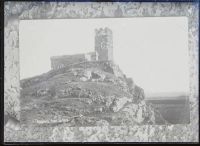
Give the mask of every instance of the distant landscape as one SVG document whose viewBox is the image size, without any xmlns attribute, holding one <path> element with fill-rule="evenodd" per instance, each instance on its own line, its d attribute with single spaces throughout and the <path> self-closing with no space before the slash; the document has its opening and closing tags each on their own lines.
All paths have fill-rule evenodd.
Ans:
<svg viewBox="0 0 200 146">
<path fill-rule="evenodd" d="M 144 100 L 146 100 L 146 102 L 153 104 L 156 109 L 160 112 L 164 119 L 168 121 L 169 123 L 174 124 L 189 124 L 190 122 L 190 110 L 189 99 L 187 94 L 183 95 L 184 94 L 174 94 L 176 96 L 172 96 L 173 94 L 166 94 L 166 96 L 157 94 L 156 96 L 156 93 L 154 97 L 148 97 Z M 157 121 L 157 124 L 163 124 L 159 121 Z"/>
</svg>

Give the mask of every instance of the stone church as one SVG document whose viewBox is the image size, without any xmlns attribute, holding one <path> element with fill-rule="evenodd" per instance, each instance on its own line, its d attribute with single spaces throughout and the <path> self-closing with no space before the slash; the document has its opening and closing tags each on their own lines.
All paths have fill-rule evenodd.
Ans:
<svg viewBox="0 0 200 146">
<path fill-rule="evenodd" d="M 95 30 L 95 41 L 94 52 L 91 52 L 83 54 L 68 55 L 58 56 L 52 56 L 51 59 L 51 67 L 53 70 L 57 69 L 62 68 L 69 65 L 78 63 L 82 62 L 91 61 L 113 61 L 113 35 L 112 30 L 106 27 L 107 28 L 100 28 Z"/>
</svg>

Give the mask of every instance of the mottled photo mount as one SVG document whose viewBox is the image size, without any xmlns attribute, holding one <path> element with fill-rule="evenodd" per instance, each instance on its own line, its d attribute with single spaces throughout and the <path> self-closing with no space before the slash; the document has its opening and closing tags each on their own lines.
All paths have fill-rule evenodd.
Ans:
<svg viewBox="0 0 200 146">
<path fill-rule="evenodd" d="M 198 79 L 198 70 L 197 66 L 198 60 L 198 46 L 197 34 L 198 27 L 197 6 L 191 3 L 182 3 L 178 5 L 175 3 L 105 3 L 100 4 L 100 3 L 25 3 L 17 3 L 11 2 L 5 4 L 5 84 L 5 107 L 5 111 L 14 117 L 14 119 L 21 121 L 20 114 L 22 115 L 19 102 L 20 100 L 19 66 L 19 49 L 20 51 L 19 42 L 20 41 L 19 34 L 19 20 L 24 19 L 51 19 L 60 18 L 64 19 L 69 18 L 92 18 L 119 17 L 164 16 L 186 16 L 188 19 L 188 25 L 189 39 L 188 43 L 189 47 L 190 67 L 190 94 L 189 98 L 190 106 L 190 117 L 197 120 L 192 120 L 189 124 L 165 125 L 142 125 L 106 126 L 104 123 L 94 127 L 71 127 L 60 125 L 53 128 L 49 128 L 44 126 L 40 127 L 34 127 L 23 125 L 21 125 L 19 129 L 17 127 L 15 132 L 9 129 L 5 128 L 5 141 L 62 141 L 114 141 L 112 142 L 119 141 L 145 142 L 160 141 L 198 141 L 198 117 L 195 116 L 198 115 Z M 66 8 L 71 11 L 63 13 Z M 48 130 L 41 136 L 43 130 Z M 45 9 L 47 13 L 40 13 Z M 12 7 L 19 8 L 13 11 Z M 94 130 L 94 134 L 89 134 Z M 120 133 L 116 132 L 120 129 Z M 194 126 L 197 131 L 194 131 Z M 25 9 L 29 7 L 32 9 Z M 170 13 L 166 12 L 167 9 Z M 160 8 L 157 11 L 156 8 Z M 19 133 L 23 131 L 23 133 Z M 26 133 L 24 137 L 24 133 Z"/>
</svg>

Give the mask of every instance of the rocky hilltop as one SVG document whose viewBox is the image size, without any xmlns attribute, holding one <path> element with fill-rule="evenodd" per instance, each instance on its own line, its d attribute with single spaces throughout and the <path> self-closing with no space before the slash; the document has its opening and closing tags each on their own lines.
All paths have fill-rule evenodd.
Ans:
<svg viewBox="0 0 200 146">
<path fill-rule="evenodd" d="M 116 125 L 131 125 L 152 124 L 156 124 L 156 119 L 163 120 L 159 113 L 151 105 L 146 103 L 144 99 L 145 97 L 143 89 L 136 85 L 134 83 L 132 79 L 126 77 L 117 65 L 110 61 L 91 61 L 89 62 L 83 62 L 67 66 L 61 69 L 53 70 L 39 76 L 22 80 L 21 81 L 21 97 L 22 101 L 21 104 L 21 122 L 28 124 L 51 125 L 64 124 L 68 126 L 83 126 Z"/>
</svg>

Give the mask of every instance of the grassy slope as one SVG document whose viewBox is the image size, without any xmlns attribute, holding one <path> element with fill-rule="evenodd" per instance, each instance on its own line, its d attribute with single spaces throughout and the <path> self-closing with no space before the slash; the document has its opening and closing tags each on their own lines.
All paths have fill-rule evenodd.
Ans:
<svg viewBox="0 0 200 146">
<path fill-rule="evenodd" d="M 97 102 L 93 102 L 91 105 L 87 102 L 92 98 L 83 96 L 76 96 L 79 94 L 74 94 L 74 96 L 67 96 L 67 97 L 59 95 L 60 90 L 70 88 L 79 89 L 75 91 L 79 93 L 83 90 L 92 91 L 94 98 L 98 95 L 101 95 L 109 98 L 109 96 L 124 97 L 122 96 L 131 97 L 131 94 L 122 90 L 119 85 L 115 85 L 110 82 L 100 82 L 84 81 L 86 82 L 80 81 L 80 77 L 74 76 L 70 69 L 72 68 L 68 68 L 67 70 L 62 69 L 55 71 L 50 71 L 50 72 L 37 77 L 39 80 L 35 83 L 30 84 L 24 87 L 21 92 L 22 97 L 22 118 L 24 122 L 34 122 L 35 119 L 43 120 L 56 119 L 70 119 L 70 117 L 79 116 L 81 115 L 98 119 L 105 119 L 109 120 L 109 119 L 114 113 L 110 111 L 110 109 L 105 107 L 105 103 Z M 118 79 L 113 73 L 112 69 L 106 63 L 94 64 L 76 64 L 73 69 L 79 68 L 85 70 L 86 66 L 93 69 L 101 71 L 101 73 L 112 79 L 117 81 Z M 48 89 L 53 87 L 56 92 L 54 96 L 48 95 L 36 97 L 34 93 L 41 89 Z M 34 78 L 31 79 L 27 79 L 22 81 L 22 85 L 29 80 L 36 79 Z M 104 109 L 101 111 L 100 109 Z"/>
</svg>

